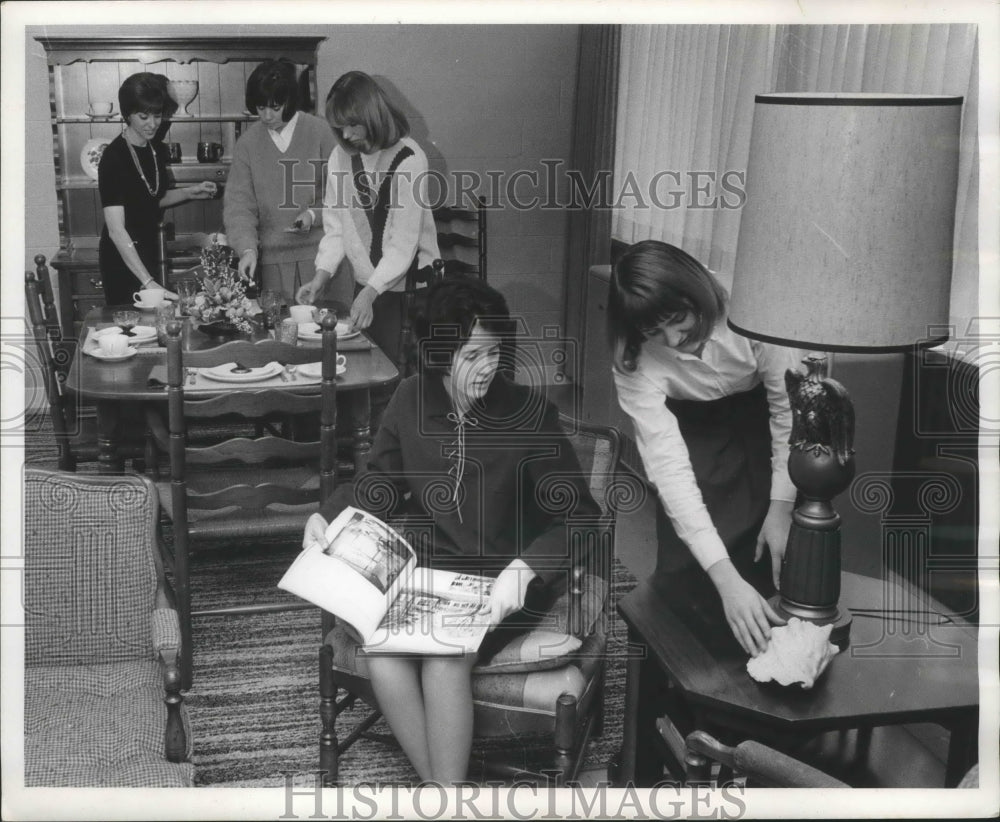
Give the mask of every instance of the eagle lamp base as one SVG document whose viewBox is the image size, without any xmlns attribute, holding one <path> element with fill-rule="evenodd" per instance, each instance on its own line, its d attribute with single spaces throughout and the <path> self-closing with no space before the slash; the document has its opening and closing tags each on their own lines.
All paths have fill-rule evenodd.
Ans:
<svg viewBox="0 0 1000 822">
<path fill-rule="evenodd" d="M 827 448 L 810 444 L 792 446 L 789 458 L 789 476 L 805 500 L 794 512 L 781 573 L 780 592 L 770 603 L 783 618 L 797 617 L 821 625 L 834 624 L 830 640 L 842 650 L 848 647 L 852 618 L 850 612 L 838 606 L 841 577 L 841 554 L 840 519 L 830 500 L 848 487 L 855 473 L 855 465 L 853 456 L 842 462 Z"/>
</svg>

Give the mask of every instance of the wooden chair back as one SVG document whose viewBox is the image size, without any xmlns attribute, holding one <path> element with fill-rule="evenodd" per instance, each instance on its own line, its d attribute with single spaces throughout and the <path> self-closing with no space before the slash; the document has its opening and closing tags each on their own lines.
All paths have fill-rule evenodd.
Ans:
<svg viewBox="0 0 1000 822">
<path fill-rule="evenodd" d="M 79 432 L 79 423 L 75 411 L 76 405 L 67 396 L 64 390 L 64 384 L 72 357 L 71 350 L 61 343 L 61 331 L 57 321 L 53 323 L 51 318 L 55 315 L 54 306 L 45 295 L 46 291 L 36 272 L 27 271 L 25 275 L 25 299 L 39 366 L 58 452 L 58 464 L 61 471 L 75 471 L 77 458 L 71 446 L 71 439 Z M 44 284 L 48 283 L 47 270 L 44 270 L 44 257 L 38 255 L 42 262 Z M 97 454 L 96 441 L 89 455 L 93 459 Z"/>
<path fill-rule="evenodd" d="M 484 198 L 480 196 L 476 198 L 475 208 L 463 208 L 455 206 L 440 207 L 432 210 L 433 218 L 438 229 L 437 236 L 439 250 L 442 254 L 446 274 L 459 274 L 474 275 L 485 281 L 487 277 L 487 211 Z M 474 249 L 476 259 L 474 263 L 462 258 L 463 254 L 459 249 Z"/>
</svg>

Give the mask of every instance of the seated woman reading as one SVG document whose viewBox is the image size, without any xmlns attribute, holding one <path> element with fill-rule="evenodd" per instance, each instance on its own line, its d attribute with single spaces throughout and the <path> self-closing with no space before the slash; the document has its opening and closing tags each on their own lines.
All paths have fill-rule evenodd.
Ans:
<svg viewBox="0 0 1000 822">
<path fill-rule="evenodd" d="M 447 784 L 465 779 L 471 748 L 473 725 L 471 673 L 476 662 L 487 658 L 518 633 L 565 582 L 569 564 L 568 519 L 600 515 L 570 443 L 560 429 L 556 407 L 527 387 L 512 383 L 498 372 L 501 339 L 510 322 L 506 301 L 497 291 L 475 279 L 453 278 L 429 289 L 426 315 L 417 325 L 421 340 L 420 373 L 401 382 L 386 410 L 367 471 L 339 489 L 306 524 L 304 543 L 323 542 L 326 521 L 351 504 L 385 519 L 413 516 L 433 521 L 434 543 L 420 561 L 422 565 L 497 577 L 491 600 L 491 631 L 478 654 L 463 657 L 367 656 L 368 666 L 378 704 L 421 779 Z M 545 501 L 544 486 L 549 477 L 574 483 L 572 509 L 556 514 Z"/>
</svg>

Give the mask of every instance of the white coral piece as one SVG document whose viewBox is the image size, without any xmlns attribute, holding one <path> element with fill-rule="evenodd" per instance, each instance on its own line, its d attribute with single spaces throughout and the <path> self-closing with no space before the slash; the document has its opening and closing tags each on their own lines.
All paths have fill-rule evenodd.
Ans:
<svg viewBox="0 0 1000 822">
<path fill-rule="evenodd" d="M 797 683 L 804 689 L 810 689 L 838 652 L 838 648 L 829 642 L 832 625 L 821 626 L 792 617 L 785 626 L 772 628 L 768 646 L 764 652 L 748 661 L 747 670 L 752 678 L 760 682 L 775 681 L 785 686 Z"/>
</svg>

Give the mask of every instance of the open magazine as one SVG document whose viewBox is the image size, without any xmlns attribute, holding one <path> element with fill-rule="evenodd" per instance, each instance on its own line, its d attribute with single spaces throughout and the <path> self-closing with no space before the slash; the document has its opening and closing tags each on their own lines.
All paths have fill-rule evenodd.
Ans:
<svg viewBox="0 0 1000 822">
<path fill-rule="evenodd" d="M 305 547 L 277 584 L 281 588 L 315 604 L 350 623 L 370 653 L 460 654 L 477 650 L 489 626 L 493 578 L 418 567 L 414 550 L 397 532 L 376 517 L 350 506 L 328 525 L 325 535 L 326 545 L 315 543 Z"/>
</svg>

